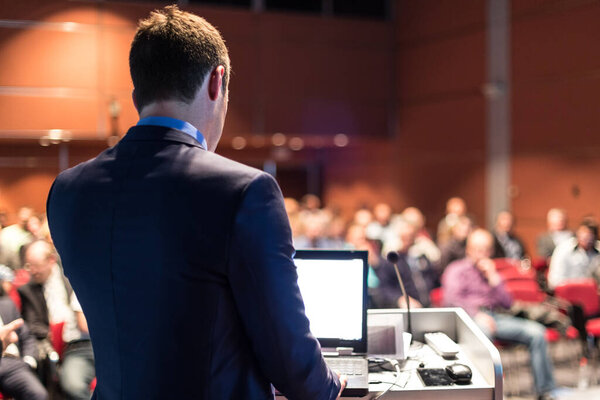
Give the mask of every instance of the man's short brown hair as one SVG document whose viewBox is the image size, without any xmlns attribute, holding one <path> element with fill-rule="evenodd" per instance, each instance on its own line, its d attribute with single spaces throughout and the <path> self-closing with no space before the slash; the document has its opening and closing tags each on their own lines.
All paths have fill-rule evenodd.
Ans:
<svg viewBox="0 0 600 400">
<path fill-rule="evenodd" d="M 135 99 L 138 110 L 153 102 L 163 100 L 176 100 L 188 103 L 192 101 L 206 76 L 217 66 L 222 65 L 225 69 L 223 80 L 223 92 L 227 89 L 230 71 L 230 64 L 227 48 L 218 30 L 204 19 L 196 15 L 182 11 L 177 6 L 173 5 L 152 12 L 149 17 L 139 22 L 138 28 L 131 46 L 129 59 L 130 71 L 135 91 Z"/>
</svg>

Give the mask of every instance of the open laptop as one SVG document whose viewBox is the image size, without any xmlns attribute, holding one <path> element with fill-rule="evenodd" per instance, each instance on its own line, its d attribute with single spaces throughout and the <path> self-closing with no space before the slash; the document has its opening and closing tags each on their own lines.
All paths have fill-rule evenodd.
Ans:
<svg viewBox="0 0 600 400">
<path fill-rule="evenodd" d="M 310 330 L 320 342 L 324 358 L 330 367 L 349 377 L 343 396 L 365 396 L 368 392 L 367 329 L 367 289 L 368 251 L 340 250 L 297 250 L 294 259 L 298 275 L 298 283 L 304 302 L 307 316 L 310 322 Z"/>
</svg>

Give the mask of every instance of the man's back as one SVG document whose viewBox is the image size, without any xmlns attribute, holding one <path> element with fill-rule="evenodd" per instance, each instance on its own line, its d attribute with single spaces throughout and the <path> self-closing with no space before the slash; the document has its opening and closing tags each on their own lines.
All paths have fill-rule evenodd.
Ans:
<svg viewBox="0 0 600 400">
<path fill-rule="evenodd" d="M 78 296 L 87 317 L 95 350 L 98 384 L 95 395 L 97 399 L 188 398 L 270 398 L 270 381 L 297 398 L 335 398 L 337 391 L 324 364 L 315 341 L 306 335 L 308 327 L 296 283 L 296 271 L 290 258 L 293 251 L 290 233 L 278 186 L 268 175 L 203 150 L 194 139 L 181 132 L 159 127 L 133 127 L 115 148 L 107 150 L 95 159 L 67 171 L 57 178 L 48 201 L 48 217 L 55 244 L 61 255 L 64 268 Z M 287 367 L 291 358 L 301 356 L 310 368 Z M 327 389 L 327 393 L 310 393 L 311 387 L 317 390 Z"/>
</svg>

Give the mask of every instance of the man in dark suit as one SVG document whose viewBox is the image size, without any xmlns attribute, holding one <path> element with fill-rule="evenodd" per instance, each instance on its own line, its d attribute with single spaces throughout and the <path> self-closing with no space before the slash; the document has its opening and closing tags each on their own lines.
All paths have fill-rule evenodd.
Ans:
<svg viewBox="0 0 600 400">
<path fill-rule="evenodd" d="M 88 321 L 96 359 L 97 383 L 93 399 L 273 399 L 272 383 L 290 399 L 336 399 L 343 384 L 324 362 L 317 340 L 311 335 L 298 285 L 289 225 L 278 186 L 272 176 L 213 154 L 222 131 L 227 108 L 230 65 L 226 47 L 218 31 L 204 19 L 169 6 L 140 22 L 130 51 L 130 66 L 134 88 L 133 98 L 141 119 L 117 145 L 89 161 L 62 173 L 55 181 L 48 198 L 48 217 L 53 240 L 60 254 L 64 269 L 78 296 Z"/>
</svg>

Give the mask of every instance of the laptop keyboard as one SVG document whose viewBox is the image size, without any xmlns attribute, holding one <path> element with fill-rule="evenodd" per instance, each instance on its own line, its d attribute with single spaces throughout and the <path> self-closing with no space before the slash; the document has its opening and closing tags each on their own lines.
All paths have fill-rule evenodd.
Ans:
<svg viewBox="0 0 600 400">
<path fill-rule="evenodd" d="M 364 358 L 336 357 L 326 357 L 325 360 L 329 367 L 334 371 L 338 372 L 343 375 L 349 376 L 358 375 L 363 375 L 368 374 L 368 365 Z"/>
</svg>

